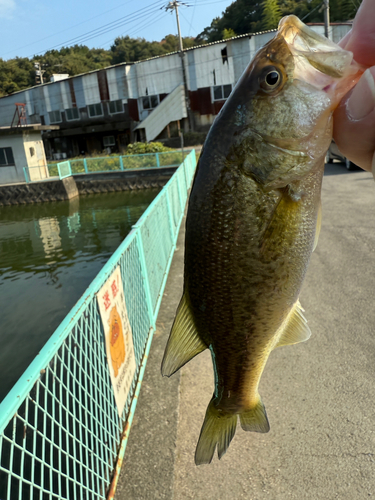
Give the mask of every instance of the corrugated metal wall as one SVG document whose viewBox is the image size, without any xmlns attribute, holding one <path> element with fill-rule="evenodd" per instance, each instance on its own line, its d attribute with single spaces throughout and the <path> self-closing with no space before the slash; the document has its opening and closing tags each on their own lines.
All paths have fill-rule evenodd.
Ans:
<svg viewBox="0 0 375 500">
<path fill-rule="evenodd" d="M 171 54 L 171 55 L 153 59 L 136 64 L 137 82 L 138 93 L 137 97 L 167 93 L 168 94 L 171 92 L 183 81 L 181 60 L 179 54 Z"/>
</svg>

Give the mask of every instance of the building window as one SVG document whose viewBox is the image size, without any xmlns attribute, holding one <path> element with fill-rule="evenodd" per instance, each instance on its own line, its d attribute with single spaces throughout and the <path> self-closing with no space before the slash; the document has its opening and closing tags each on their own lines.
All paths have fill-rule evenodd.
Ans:
<svg viewBox="0 0 375 500">
<path fill-rule="evenodd" d="M 105 136 L 104 135 L 103 140 L 104 147 L 108 147 L 116 145 L 115 144 L 115 140 L 114 136 Z"/>
<path fill-rule="evenodd" d="M 35 149 L 34 147 L 30 147 L 29 150 L 30 151 L 30 155 L 32 158 L 35 154 Z"/>
<path fill-rule="evenodd" d="M 15 165 L 12 149 L 11 147 L 7 147 L 5 148 L 0 148 L 0 166 L 11 166 Z"/>
<path fill-rule="evenodd" d="M 103 114 L 102 104 L 100 103 L 96 103 L 98 104 L 93 104 L 88 106 L 89 116 L 92 117 L 102 116 Z"/>
<path fill-rule="evenodd" d="M 70 108 L 65 110 L 66 118 L 67 122 L 68 121 L 78 120 L 80 117 L 78 108 Z"/>
<path fill-rule="evenodd" d="M 54 111 L 49 112 L 49 117 L 50 123 L 57 123 L 62 121 L 61 114 L 62 113 L 58 110 Z"/>
<path fill-rule="evenodd" d="M 142 98 L 142 104 L 143 110 L 149 110 L 153 109 L 157 107 L 159 103 L 159 99 L 158 95 L 152 95 L 150 96 L 146 96 Z"/>
<path fill-rule="evenodd" d="M 109 101 L 109 110 L 110 114 L 123 113 L 123 104 L 122 100 L 117 100 L 115 101 Z"/>
<path fill-rule="evenodd" d="M 217 100 L 224 100 L 228 98 L 232 90 L 232 85 L 230 84 L 228 85 L 224 85 L 214 86 L 213 89 L 213 95 L 214 101 Z"/>
<path fill-rule="evenodd" d="M 227 47 L 225 47 L 221 50 L 221 54 L 223 65 L 226 62 L 228 62 L 228 60 Z"/>
</svg>

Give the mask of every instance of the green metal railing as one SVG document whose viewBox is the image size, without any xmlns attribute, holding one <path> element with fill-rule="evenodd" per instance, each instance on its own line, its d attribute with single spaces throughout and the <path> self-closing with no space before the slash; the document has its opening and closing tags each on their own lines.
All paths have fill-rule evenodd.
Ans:
<svg viewBox="0 0 375 500">
<path fill-rule="evenodd" d="M 57 164 L 57 165 L 59 177 L 61 179 L 63 179 L 72 175 L 72 173 L 71 166 L 69 161 L 66 161 L 62 162 Z"/>
<path fill-rule="evenodd" d="M 71 171 L 70 175 L 119 171 L 139 169 L 159 168 L 167 166 L 179 166 L 183 160 L 189 153 L 189 151 L 182 153 L 182 151 L 170 151 L 166 152 L 149 153 L 138 155 L 131 155 L 113 156 L 93 158 L 85 158 L 73 160 L 68 160 L 61 163 L 53 164 L 48 165 L 50 176 L 55 176 L 59 175 L 58 166 L 64 164 L 69 163 Z"/>
<path fill-rule="evenodd" d="M 117 171 L 131 170 L 179 166 L 191 151 L 172 151 L 142 154 L 138 155 L 130 155 L 114 156 L 68 160 L 58 163 L 48 164 L 48 169 L 49 177 L 58 177 L 61 179 L 73 175 L 95 173 L 101 173 Z M 26 183 L 35 182 L 39 182 L 46 179 L 46 175 L 42 178 L 35 178 L 32 174 L 33 170 L 41 167 L 23 167 Z"/>
<path fill-rule="evenodd" d="M 26 183 L 35 182 L 39 182 L 48 179 L 49 175 L 49 169 L 47 165 L 43 165 L 45 166 L 27 167 L 23 167 L 24 176 L 25 176 Z"/>
<path fill-rule="evenodd" d="M 193 150 L 184 161 L 95 279 L 0 405 L 0 500 L 50 499 L 89 500 L 103 499 L 113 495 L 129 432 L 162 297 L 195 167 L 195 154 Z M 119 417 L 115 402 L 106 355 L 103 328 L 95 296 L 118 265 L 120 269 L 127 311 L 133 336 L 136 370 L 123 412 Z"/>
</svg>

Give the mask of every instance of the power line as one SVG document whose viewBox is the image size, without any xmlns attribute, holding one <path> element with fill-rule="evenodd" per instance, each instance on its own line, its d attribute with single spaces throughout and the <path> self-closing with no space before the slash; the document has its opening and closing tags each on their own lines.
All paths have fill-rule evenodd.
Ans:
<svg viewBox="0 0 375 500">
<path fill-rule="evenodd" d="M 155 12 L 152 12 L 145 17 L 147 18 L 142 20 L 144 20 L 148 19 L 152 16 L 152 21 L 147 23 L 143 25 L 139 23 L 132 28 L 137 28 L 132 31 L 130 31 L 124 32 L 117 36 L 116 38 L 120 37 L 125 35 L 125 34 L 129 36 L 135 33 L 141 29 L 143 29 L 155 23 L 165 16 L 164 12 L 159 16 L 155 18 L 154 13 Z M 102 44 L 104 46 L 109 43 L 113 43 L 114 41 L 112 37 L 111 39 L 107 41 Z M 159 9 L 156 10 L 159 11 Z"/>
<path fill-rule="evenodd" d="M 190 36 L 192 28 L 193 21 L 194 19 L 195 11 L 197 0 L 195 0 L 193 7 L 193 8 L 190 24 L 190 28 L 188 37 L 189 36 Z"/>
<path fill-rule="evenodd" d="M 133 22 L 138 20 L 142 16 L 149 13 L 154 13 L 158 11 L 158 9 L 149 9 L 158 4 L 160 7 L 160 0 L 156 1 L 148 6 L 138 10 L 129 15 L 123 17 L 115 21 L 106 24 L 100 27 L 85 33 L 79 36 L 68 40 L 62 43 L 53 46 L 43 51 L 38 52 L 37 54 L 41 54 L 47 52 L 56 48 L 65 46 L 69 44 L 78 44 L 101 35 L 125 25 Z M 35 54 L 32 56 L 27 56 L 30 58 L 34 56 Z"/>
<path fill-rule="evenodd" d="M 147 13 L 147 9 L 155 5 L 160 4 L 160 0 L 145 7 L 134 12 L 128 16 L 124 16 L 114 21 L 95 29 L 61 43 L 55 45 L 49 48 L 27 56 L 29 58 L 33 58 L 34 56 L 44 54 L 44 53 L 59 47 L 76 44 L 81 44 L 87 41 L 102 35 L 113 30 L 135 21 Z M 202 6 L 219 3 L 228 2 L 228 0 L 217 0 L 213 2 L 199 2 L 197 6 Z M 63 33 L 71 28 L 66 29 L 35 42 L 30 43 L 33 45 L 39 42 L 52 37 L 59 33 Z M 102 13 L 103 14 L 119 8 L 119 6 Z M 74 26 L 78 26 L 87 22 L 87 20 Z M 101 16 L 101 14 L 89 19 L 94 19 Z M 29 46 L 31 44 L 25 45 L 19 49 Z M 122 6 L 130 2 L 131 0 L 121 5 Z M 131 19 L 133 15 L 137 15 L 135 18 Z M 193 8 L 197 5 L 196 1 Z M 150 13 L 154 13 L 157 11 L 153 11 Z"/>
<path fill-rule="evenodd" d="M 17 51 L 35 44 L 50 38 L 52 38 L 57 35 L 63 33 L 88 22 L 99 17 L 101 17 L 105 14 L 124 6 L 125 5 L 129 3 L 133 0 L 128 0 L 128 1 L 121 4 L 113 8 L 103 12 L 97 15 L 87 19 L 81 22 L 63 30 L 59 31 L 35 41 L 23 46 L 4 53 L 3 55 L 9 54 L 9 53 Z"/>
<path fill-rule="evenodd" d="M 183 13 L 182 11 L 181 14 L 181 15 L 185 20 L 188 24 L 190 28 L 189 34 L 190 33 L 192 26 L 192 22 L 189 22 L 188 20 Z"/>
<path fill-rule="evenodd" d="M 324 5 L 323 1 L 322 3 L 318 5 L 304 16 L 301 20 L 302 21 L 312 14 L 315 11 L 320 8 Z"/>
<path fill-rule="evenodd" d="M 69 44 L 78 44 L 101 35 L 125 25 L 138 20 L 140 18 L 149 13 L 155 13 L 159 9 L 150 9 L 150 7 L 158 3 L 159 1 L 145 8 L 139 10 L 114 22 L 109 23 L 101 27 L 69 40 L 63 43 L 54 46 L 46 50 L 46 51 Z"/>
<path fill-rule="evenodd" d="M 196 5 L 201 6 L 203 6 L 213 4 L 224 3 L 224 2 L 228 3 L 228 0 L 215 0 L 217 1 L 209 2 L 200 2 Z"/>
</svg>

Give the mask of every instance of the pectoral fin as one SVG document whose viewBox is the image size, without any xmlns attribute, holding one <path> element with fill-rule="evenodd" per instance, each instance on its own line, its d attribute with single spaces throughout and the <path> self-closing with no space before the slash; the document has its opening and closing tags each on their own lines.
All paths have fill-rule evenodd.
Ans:
<svg viewBox="0 0 375 500">
<path fill-rule="evenodd" d="M 177 312 L 167 344 L 164 355 L 161 368 L 162 375 L 169 377 L 194 357 L 208 347 L 201 339 L 198 335 L 186 295 L 185 293 L 180 302 Z"/>
<path fill-rule="evenodd" d="M 281 246 L 286 247 L 294 245 L 295 243 L 296 231 L 289 229 L 299 227 L 302 216 L 300 199 L 302 195 L 299 193 L 292 193 L 289 187 L 280 190 L 281 195 L 269 219 L 268 224 L 264 232 L 260 247 L 260 255 L 267 259 L 268 254 L 272 257 L 278 250 Z"/>
<path fill-rule="evenodd" d="M 282 327 L 282 332 L 278 341 L 274 348 L 286 345 L 290 345 L 305 341 L 309 339 L 311 335 L 311 331 L 303 314 L 303 309 L 299 301 L 297 301 L 288 316 Z"/>
</svg>

